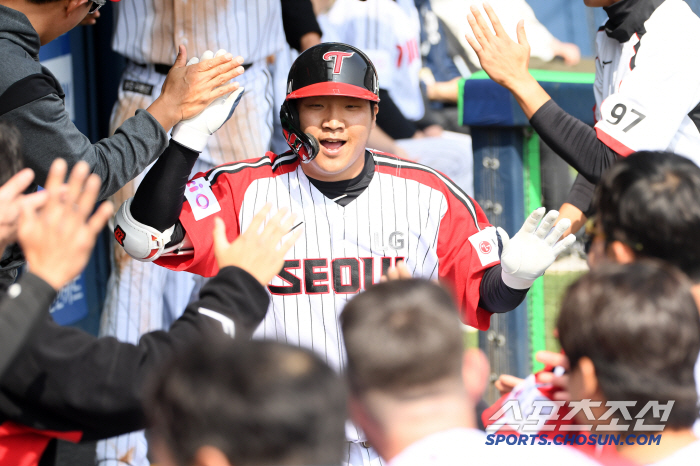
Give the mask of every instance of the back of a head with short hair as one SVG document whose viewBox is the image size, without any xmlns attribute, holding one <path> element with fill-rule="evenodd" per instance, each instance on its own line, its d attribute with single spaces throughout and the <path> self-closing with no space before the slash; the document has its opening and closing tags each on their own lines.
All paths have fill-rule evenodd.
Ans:
<svg viewBox="0 0 700 466">
<path fill-rule="evenodd" d="M 456 307 L 449 294 L 436 283 L 419 279 L 409 279 L 378 284 L 352 299 L 345 307 L 340 317 L 348 358 L 347 373 L 351 389 L 356 395 L 371 390 L 377 390 L 396 396 L 448 379 L 461 379 L 463 350 L 463 337 Z"/>
<path fill-rule="evenodd" d="M 218 340 L 214 343 L 200 344 L 181 354 L 162 369 L 152 385 L 145 405 L 153 437 L 162 441 L 180 466 L 188 466 L 202 446 L 218 447 L 234 466 L 262 466 L 339 464 L 344 450 L 347 394 L 342 380 L 329 366 L 308 350 L 272 341 L 237 342 Z"/>
<path fill-rule="evenodd" d="M 23 162 L 21 148 L 21 136 L 18 129 L 13 125 L 4 121 L 0 121 L 0 167 L 4 167 L 0 171 L 0 186 L 7 182 L 13 176 L 23 168 Z"/>
<path fill-rule="evenodd" d="M 604 174 L 596 192 L 595 205 L 599 221 L 608 243 L 616 240 L 628 245 L 640 256 L 658 258 L 673 264 L 684 272 L 695 282 L 700 282 L 700 241 L 695 240 L 700 227 L 700 168 L 688 159 L 674 154 L 662 152 L 639 152 L 619 161 Z"/>
<path fill-rule="evenodd" d="M 557 327 L 562 348 L 570 361 L 571 367 L 575 368 L 582 357 L 588 357 L 593 363 L 601 390 L 608 401 L 637 401 L 636 406 L 629 411 L 634 416 L 652 399 L 664 404 L 671 400 L 676 400 L 665 426 L 683 428 L 692 426 L 698 414 L 694 372 L 694 366 L 700 350 L 700 316 L 691 292 L 691 282 L 674 267 L 660 261 L 645 259 L 628 265 L 612 264 L 603 266 L 582 277 L 569 288 L 563 300 Z M 654 420 L 651 410 L 644 417 L 646 424 L 658 424 L 658 418 Z"/>
</svg>

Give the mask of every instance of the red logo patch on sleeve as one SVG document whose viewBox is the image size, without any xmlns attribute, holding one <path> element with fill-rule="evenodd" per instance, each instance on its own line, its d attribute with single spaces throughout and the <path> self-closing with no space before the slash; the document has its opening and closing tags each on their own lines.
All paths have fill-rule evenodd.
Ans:
<svg viewBox="0 0 700 466">
<path fill-rule="evenodd" d="M 115 230 L 114 231 L 114 236 L 116 240 L 122 247 L 124 246 L 123 242 L 126 236 L 125 232 L 123 230 L 120 226 L 116 226 Z"/>
<path fill-rule="evenodd" d="M 481 242 L 479 245 L 479 247 L 482 253 L 487 254 L 491 252 L 492 248 L 489 242 L 485 241 L 481 241 Z"/>
</svg>

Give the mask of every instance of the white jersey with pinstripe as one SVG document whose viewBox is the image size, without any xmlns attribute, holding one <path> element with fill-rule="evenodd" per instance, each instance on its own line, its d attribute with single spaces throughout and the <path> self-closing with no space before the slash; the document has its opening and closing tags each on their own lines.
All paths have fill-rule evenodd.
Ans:
<svg viewBox="0 0 700 466">
<path fill-rule="evenodd" d="M 478 307 L 480 283 L 484 270 L 498 263 L 496 232 L 478 205 L 445 176 L 425 166 L 387 154 L 371 151 L 376 166 L 373 178 L 363 193 L 344 207 L 319 192 L 304 173 L 296 156 L 292 154 L 275 155 L 271 153 L 262 158 L 218 167 L 207 173 L 196 175 L 187 188 L 202 195 L 184 203 L 180 219 L 195 248 L 189 254 L 162 257 L 156 263 L 165 267 L 210 276 L 217 272 L 211 236 L 214 216 L 220 215 L 225 220 L 230 238 L 246 229 L 255 213 L 269 202 L 277 209 L 288 206 L 304 227 L 303 234 L 287 255 L 284 268 L 270 283 L 271 304 L 265 319 L 255 333 L 255 337 L 275 339 L 315 350 L 332 366 L 341 371 L 345 365 L 344 348 L 337 317 L 352 296 L 378 281 L 382 274 L 401 257 L 414 276 L 440 280 L 449 283 L 462 310 L 462 318 L 468 324 L 485 330 L 489 325 L 490 313 Z M 215 215 L 206 206 L 212 205 L 215 197 L 222 211 Z"/>
</svg>

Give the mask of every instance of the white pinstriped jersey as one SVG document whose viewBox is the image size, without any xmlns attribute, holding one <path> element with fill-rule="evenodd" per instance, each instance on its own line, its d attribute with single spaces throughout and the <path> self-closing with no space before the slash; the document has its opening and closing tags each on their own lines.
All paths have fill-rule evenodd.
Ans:
<svg viewBox="0 0 700 466">
<path fill-rule="evenodd" d="M 594 88 L 596 103 L 596 130 L 598 138 L 609 147 L 624 156 L 640 150 L 658 150 L 674 152 L 689 158 L 700 166 L 700 59 L 699 19 L 683 0 L 665 0 L 638 26 L 629 40 L 623 43 L 607 35 L 602 27 L 597 34 L 596 78 Z"/>
<path fill-rule="evenodd" d="M 116 15 L 115 33 L 112 44 L 113 50 L 135 62 L 143 64 L 157 63 L 171 64 L 176 57 L 178 44 L 185 44 L 189 57 L 199 56 L 207 50 L 215 51 L 222 48 L 235 54 L 243 56 L 246 63 L 254 63 L 278 52 L 285 42 L 280 0 L 122 0 L 114 4 Z"/>
<path fill-rule="evenodd" d="M 490 313 L 478 307 L 480 285 L 484 270 L 499 263 L 496 234 L 479 206 L 443 175 L 422 165 L 382 153 L 374 152 L 375 172 L 369 185 L 361 195 L 344 207 L 326 197 L 314 187 L 304 173 L 296 156 L 292 154 L 275 155 L 271 153 L 260 159 L 220 166 L 204 174 L 198 174 L 188 185 L 190 200 L 184 204 L 180 219 L 194 246 L 194 255 L 161 257 L 156 263 L 169 268 L 210 276 L 217 272 L 211 234 L 214 216 L 220 215 L 227 224 L 229 235 L 234 237 L 248 226 L 253 216 L 268 202 L 275 208 L 288 207 L 302 223 L 305 231 L 287 255 L 284 268 L 270 283 L 271 305 L 266 317 L 256 333 L 257 337 L 270 338 L 310 348 L 322 355 L 331 366 L 341 370 L 345 364 L 344 348 L 337 317 L 352 296 L 378 280 L 384 272 L 401 257 L 415 276 L 442 280 L 450 285 L 462 310 L 462 318 L 468 324 L 485 330 L 489 325 Z"/>
<path fill-rule="evenodd" d="M 416 7 L 403 3 L 409 14 L 392 0 L 369 0 L 362 2 L 355 0 L 337 0 L 327 13 L 318 16 L 318 21 L 323 31 L 323 40 L 327 42 L 342 42 L 358 47 L 369 56 L 376 68 L 381 88 L 388 91 L 392 99 L 405 117 L 415 121 L 422 118 L 425 110 L 420 89 L 419 75 L 422 63 L 418 45 L 420 40 L 420 20 Z"/>
</svg>

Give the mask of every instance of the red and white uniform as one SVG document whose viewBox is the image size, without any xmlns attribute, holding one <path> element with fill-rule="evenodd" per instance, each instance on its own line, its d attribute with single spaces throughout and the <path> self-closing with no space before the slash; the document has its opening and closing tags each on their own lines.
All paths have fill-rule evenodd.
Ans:
<svg viewBox="0 0 700 466">
<path fill-rule="evenodd" d="M 399 258 L 403 258 L 414 276 L 444 281 L 453 289 L 465 323 L 483 330 L 488 328 L 491 313 L 478 307 L 480 285 L 484 270 L 499 263 L 496 233 L 480 207 L 445 176 L 425 166 L 383 153 L 371 152 L 375 165 L 375 172 L 369 185 L 359 197 L 344 207 L 326 197 L 314 187 L 302 170 L 296 155 L 269 153 L 263 158 L 220 166 L 204 174 L 198 174 L 189 184 L 180 219 L 194 247 L 193 254 L 161 257 L 156 263 L 169 268 L 209 276 L 217 272 L 212 236 L 214 216 L 221 216 L 226 223 L 230 241 L 248 227 L 254 215 L 267 203 L 271 203 L 274 211 L 287 206 L 303 225 L 304 233 L 287 254 L 284 269 L 268 286 L 272 299 L 266 318 L 255 333 L 257 337 L 274 339 L 310 348 L 322 355 L 331 366 L 342 370 L 346 363 L 338 316 L 349 299 L 373 283 Z"/>
<path fill-rule="evenodd" d="M 659 150 L 673 152 L 687 157 L 700 165 L 700 59 L 700 20 L 683 0 L 665 0 L 648 17 L 627 42 L 623 43 L 607 35 L 604 29 L 598 31 L 596 39 L 598 55 L 596 59 L 596 77 L 594 88 L 596 103 L 596 130 L 598 138 L 616 152 L 624 156 L 640 150 Z"/>
</svg>

